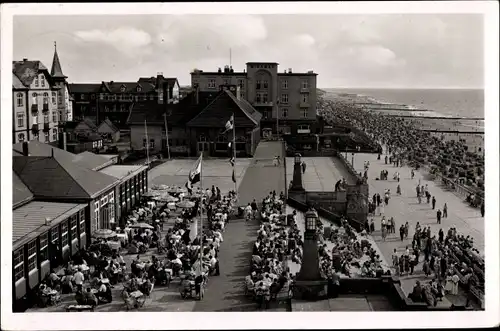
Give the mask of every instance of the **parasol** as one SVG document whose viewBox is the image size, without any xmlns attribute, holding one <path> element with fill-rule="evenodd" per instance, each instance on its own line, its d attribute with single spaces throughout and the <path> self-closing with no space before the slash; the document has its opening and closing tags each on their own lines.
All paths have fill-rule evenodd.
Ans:
<svg viewBox="0 0 500 331">
<path fill-rule="evenodd" d="M 141 222 L 141 223 L 134 224 L 129 226 L 131 228 L 135 228 L 152 229 L 150 230 L 154 229 L 154 227 L 146 223 Z"/>
<path fill-rule="evenodd" d="M 192 202 L 187 200 L 183 200 L 185 201 L 182 201 L 178 203 L 177 202 L 177 207 L 182 208 L 193 208 L 195 205 L 196 204 Z"/>
<path fill-rule="evenodd" d="M 97 238 L 101 238 L 105 239 L 110 238 L 117 236 L 116 232 L 113 231 L 109 229 L 99 229 L 94 232 L 93 237 Z"/>
<path fill-rule="evenodd" d="M 154 197 L 159 195 L 161 193 L 153 191 L 149 191 L 145 193 L 141 196 L 146 197 Z"/>
</svg>

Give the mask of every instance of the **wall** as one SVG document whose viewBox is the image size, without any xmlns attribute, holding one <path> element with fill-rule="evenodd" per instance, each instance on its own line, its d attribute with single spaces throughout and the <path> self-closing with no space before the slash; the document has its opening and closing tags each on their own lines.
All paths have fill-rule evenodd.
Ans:
<svg viewBox="0 0 500 331">
<path fill-rule="evenodd" d="M 14 90 L 13 93 L 13 133 L 14 131 L 13 143 L 21 142 L 19 134 L 23 134 L 25 139 L 21 141 L 27 141 L 29 134 L 29 116 L 31 116 L 30 111 L 28 108 L 28 92 L 24 91 Z M 18 117 L 17 119 L 18 114 L 22 115 L 24 124 L 22 126 L 18 126 Z M 17 97 L 18 93 L 21 98 L 22 103 L 19 107 L 17 101 Z"/>
<path fill-rule="evenodd" d="M 198 84 L 201 92 L 213 92 L 217 93 L 219 90 L 219 86 L 224 84 L 226 79 L 229 83 L 229 85 L 238 85 L 242 83 L 242 94 L 246 95 L 247 77 L 246 73 L 239 72 L 227 73 L 219 73 L 216 72 L 212 73 L 191 73 L 191 86 Z M 217 82 L 214 88 L 208 87 L 208 82 L 213 79 Z"/>
<path fill-rule="evenodd" d="M 149 152 L 150 154 L 155 153 L 160 153 L 162 146 L 162 133 L 163 127 L 159 125 L 158 126 L 154 126 L 148 125 L 147 130 L 148 142 L 152 139 L 154 140 L 154 147 L 150 148 Z M 143 141 L 146 137 L 145 133 L 145 129 L 143 125 L 131 125 L 130 128 L 131 132 L 130 136 L 131 142 L 131 148 L 135 150 L 143 150 L 144 148 Z"/>
<path fill-rule="evenodd" d="M 279 90 L 278 97 L 280 101 L 280 119 L 282 116 L 282 109 L 287 107 L 288 111 L 287 119 L 294 120 L 310 119 L 315 120 L 316 118 L 316 102 L 317 98 L 316 87 L 316 75 L 306 74 L 302 75 L 298 74 L 278 74 L 278 86 Z M 308 107 L 308 114 L 307 118 L 302 117 L 301 104 Z M 301 92 L 309 94 L 308 103 L 306 104 L 302 104 L 302 99 Z M 283 104 L 281 100 L 281 94 L 288 94 L 288 104 Z M 308 89 L 302 89 L 302 81 L 308 81 Z M 288 89 L 283 89 L 282 81 L 288 81 Z"/>
</svg>

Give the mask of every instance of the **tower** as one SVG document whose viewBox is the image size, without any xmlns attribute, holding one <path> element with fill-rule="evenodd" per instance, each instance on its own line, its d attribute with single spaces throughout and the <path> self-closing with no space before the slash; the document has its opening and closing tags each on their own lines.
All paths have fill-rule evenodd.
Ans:
<svg viewBox="0 0 500 331">
<path fill-rule="evenodd" d="M 66 82 L 67 77 L 63 73 L 62 68 L 58 54 L 57 49 L 57 45 L 54 40 L 54 53 L 51 70 L 51 75 L 58 93 L 57 100 L 57 107 L 59 114 L 59 121 L 63 123 L 72 120 L 72 106 L 70 100 L 70 98 L 67 81 Z"/>
</svg>

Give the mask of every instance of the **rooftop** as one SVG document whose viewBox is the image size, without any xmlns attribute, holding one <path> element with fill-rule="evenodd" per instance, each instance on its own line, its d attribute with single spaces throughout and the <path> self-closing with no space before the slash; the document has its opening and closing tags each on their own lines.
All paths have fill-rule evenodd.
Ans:
<svg viewBox="0 0 500 331">
<path fill-rule="evenodd" d="M 42 62 L 37 60 L 36 61 L 32 61 L 25 59 L 22 61 L 13 61 L 13 74 L 17 76 L 17 77 L 24 86 L 30 86 L 36 76 L 38 75 L 39 71 L 45 71 L 48 75 L 48 70 Z"/>
<path fill-rule="evenodd" d="M 87 204 L 66 203 L 34 201 L 27 204 L 14 210 L 13 211 L 13 226 L 12 230 L 13 242 L 13 250 L 25 244 L 48 230 L 55 225 L 66 219 L 75 213 L 85 208 Z M 50 225 L 45 225 L 47 218 L 51 220 Z"/>
<path fill-rule="evenodd" d="M 15 172 L 12 173 L 13 179 L 13 208 L 17 208 L 16 207 L 33 199 L 33 194 L 29 189 L 16 174 Z"/>
<path fill-rule="evenodd" d="M 99 171 L 99 172 L 113 177 L 121 180 L 129 176 L 131 176 L 144 170 L 147 169 L 147 166 L 141 165 L 113 165 Z"/>
</svg>

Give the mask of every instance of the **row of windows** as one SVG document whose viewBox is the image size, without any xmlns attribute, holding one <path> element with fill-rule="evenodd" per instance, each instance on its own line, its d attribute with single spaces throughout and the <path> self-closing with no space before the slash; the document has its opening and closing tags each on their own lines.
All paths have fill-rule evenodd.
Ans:
<svg viewBox="0 0 500 331">
<path fill-rule="evenodd" d="M 256 89 L 268 89 L 269 87 L 269 82 L 266 80 L 257 80 L 256 83 Z M 216 85 L 216 79 L 209 79 L 208 82 L 208 88 L 213 88 L 214 90 L 217 86 Z M 309 88 L 309 84 L 308 80 L 302 80 L 301 83 L 301 89 L 307 89 Z M 281 80 L 281 88 L 284 89 L 288 89 L 288 80 L 284 79 L 285 80 Z M 240 88 L 244 88 L 244 80 L 242 79 L 238 79 L 238 86 L 240 86 Z M 223 79 L 223 84 L 226 85 L 230 85 L 230 79 L 226 78 L 227 79 Z M 193 85 L 197 84 L 195 83 L 197 82 L 193 81 Z"/>
<path fill-rule="evenodd" d="M 207 85 L 208 88 L 213 88 L 214 90 L 217 86 L 216 85 L 216 79 L 209 79 Z M 237 84 L 240 88 L 241 89 L 243 89 L 245 85 L 244 84 L 244 79 L 238 79 Z M 231 80 L 230 78 L 227 78 L 223 79 L 223 85 L 231 85 Z M 197 81 L 193 81 L 193 85 L 199 84 L 197 82 Z"/>
<path fill-rule="evenodd" d="M 280 117 L 283 118 L 288 118 L 288 112 L 289 112 L 288 108 L 281 108 L 280 111 Z M 304 119 L 309 117 L 309 109 L 307 108 L 301 108 L 301 115 Z M 264 111 L 263 113 L 263 117 L 264 119 L 268 119 L 271 118 L 271 112 L 269 111 Z"/>
<path fill-rule="evenodd" d="M 18 113 L 16 114 L 17 118 L 17 126 L 20 127 L 24 127 L 25 125 L 25 114 L 23 113 Z M 58 121 L 59 113 L 55 111 L 53 112 L 52 113 L 52 122 L 57 123 Z M 45 114 L 47 115 L 44 115 L 44 123 L 50 123 L 50 115 Z M 32 124 L 38 124 L 38 116 L 32 116 Z"/>
<path fill-rule="evenodd" d="M 35 77 L 34 81 L 35 87 L 39 87 L 40 84 L 42 86 L 40 87 L 45 87 L 46 83 L 45 77 L 42 74 L 39 79 L 38 75 L 37 77 Z"/>
<path fill-rule="evenodd" d="M 59 236 L 59 227 L 57 226 L 39 236 L 39 251 L 37 248 L 37 241 L 35 240 L 28 243 L 27 271 L 30 272 L 37 269 L 37 261 L 43 262 L 49 258 L 49 238 L 51 243 L 54 245 L 58 245 L 60 239 L 63 247 L 67 246 L 70 238 L 72 239 L 76 239 L 79 233 L 81 235 L 85 233 L 85 214 L 83 209 L 78 214 L 74 215 L 67 220 L 61 223 L 61 236 Z M 14 279 L 16 282 L 25 277 L 24 247 L 18 249 L 13 253 Z M 68 232 L 68 222 L 70 227 Z"/>
<path fill-rule="evenodd" d="M 26 135 L 23 133 L 19 133 L 18 136 L 18 142 L 22 142 L 26 141 Z M 58 135 L 57 129 L 53 129 L 52 132 L 52 141 L 56 141 L 58 139 L 57 135 Z M 50 133 L 48 132 L 44 132 L 44 142 L 46 143 L 50 142 L 49 137 L 50 137 Z M 34 139 L 38 140 L 39 135 L 37 134 L 39 133 L 34 133 Z"/>
<path fill-rule="evenodd" d="M 22 93 L 17 93 L 16 96 L 16 106 L 19 107 L 23 107 L 24 103 L 24 94 Z M 56 106 L 57 98 L 57 92 L 52 92 L 51 95 L 51 103 Z M 46 92 L 42 94 L 43 100 L 43 104 L 49 104 L 49 94 Z M 36 93 L 32 93 L 33 103 L 34 104 L 38 104 L 38 100 L 39 94 L 35 92 Z M 62 98 L 63 97 L 59 96 L 59 102 L 62 103 Z"/>
<path fill-rule="evenodd" d="M 154 93 L 138 95 L 126 94 L 128 95 L 122 94 L 115 94 L 99 93 L 99 100 L 112 101 L 117 101 L 115 100 L 124 101 L 131 101 L 148 100 L 148 97 L 150 100 L 154 100 L 157 95 L 158 94 Z M 81 101 L 85 101 L 89 98 L 87 94 L 81 94 L 80 93 L 79 98 Z M 96 98 L 96 94 L 91 94 L 90 96 L 91 100 L 95 100 Z M 160 93 L 161 97 L 162 93 Z M 73 93 L 73 97 L 75 97 L 74 95 Z M 140 92 L 140 90 L 137 91 Z"/>
</svg>

